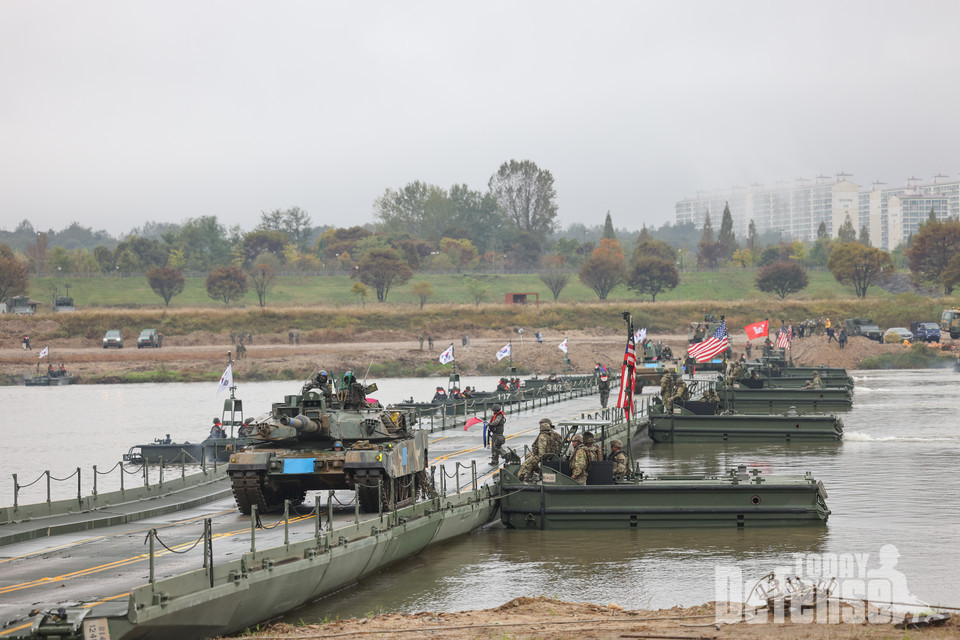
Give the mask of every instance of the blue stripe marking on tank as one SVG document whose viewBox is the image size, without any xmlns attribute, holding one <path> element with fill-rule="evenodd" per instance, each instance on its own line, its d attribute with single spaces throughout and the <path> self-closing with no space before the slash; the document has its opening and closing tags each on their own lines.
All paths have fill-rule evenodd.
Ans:
<svg viewBox="0 0 960 640">
<path fill-rule="evenodd" d="M 407 464 L 407 447 L 403 447 L 402 450 L 402 465 L 406 466 Z"/>
<path fill-rule="evenodd" d="M 283 474 L 290 474 L 313 473 L 315 458 L 291 458 L 283 460 Z"/>
</svg>

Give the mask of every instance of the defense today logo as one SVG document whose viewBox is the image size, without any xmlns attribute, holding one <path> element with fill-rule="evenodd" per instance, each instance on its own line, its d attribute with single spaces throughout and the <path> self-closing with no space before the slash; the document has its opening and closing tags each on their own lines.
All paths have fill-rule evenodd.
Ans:
<svg viewBox="0 0 960 640">
<path fill-rule="evenodd" d="M 741 567 L 734 565 L 718 565 L 715 570 L 715 595 L 717 619 L 742 618 L 748 623 L 783 622 L 788 616 L 792 622 L 845 623 L 888 623 L 896 616 L 892 612 L 916 611 L 929 606 L 910 592 L 905 574 L 897 568 L 900 553 L 894 544 L 882 545 L 875 557 L 865 553 L 794 554 L 792 564 L 780 567 L 760 578 L 744 576 Z"/>
</svg>

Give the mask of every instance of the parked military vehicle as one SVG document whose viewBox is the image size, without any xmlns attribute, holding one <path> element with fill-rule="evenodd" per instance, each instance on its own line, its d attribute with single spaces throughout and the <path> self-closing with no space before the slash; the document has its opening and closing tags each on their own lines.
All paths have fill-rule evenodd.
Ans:
<svg viewBox="0 0 960 640">
<path fill-rule="evenodd" d="M 287 500 L 300 505 L 309 490 L 356 489 L 363 512 L 377 512 L 381 506 L 402 505 L 412 500 L 415 491 L 427 493 L 427 431 L 414 429 L 416 414 L 404 409 L 384 409 L 378 404 L 367 401 L 366 394 L 376 390 L 376 385 L 363 385 L 349 372 L 343 376 L 337 389 L 333 388 L 324 370 L 312 375 L 299 394 L 286 396 L 282 402 L 274 403 L 269 413 L 247 422 L 254 443 L 231 456 L 227 470 L 239 510 L 249 514 L 254 504 L 261 511 L 279 511 Z"/>
<path fill-rule="evenodd" d="M 845 328 L 848 336 L 863 336 L 876 341 L 883 343 L 883 332 L 871 319 L 854 318 L 845 320 Z"/>
<path fill-rule="evenodd" d="M 954 308 L 952 309 L 945 309 L 942 314 L 940 324 L 941 333 L 949 333 L 951 339 L 956 339 L 960 338 L 960 309 Z"/>
<path fill-rule="evenodd" d="M 714 314 L 704 314 L 704 321 L 697 321 L 691 322 L 688 328 L 687 337 L 688 341 L 691 345 L 701 342 L 714 333 L 721 323 Z"/>
</svg>

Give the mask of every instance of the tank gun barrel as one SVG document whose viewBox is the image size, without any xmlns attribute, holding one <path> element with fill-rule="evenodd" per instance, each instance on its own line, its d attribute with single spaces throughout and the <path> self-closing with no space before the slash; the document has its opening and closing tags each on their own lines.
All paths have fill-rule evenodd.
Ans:
<svg viewBox="0 0 960 640">
<path fill-rule="evenodd" d="M 301 433 L 313 433 L 321 430 L 321 423 L 301 414 L 294 417 L 284 416 L 280 418 L 280 424 L 285 426 L 292 427 Z"/>
</svg>

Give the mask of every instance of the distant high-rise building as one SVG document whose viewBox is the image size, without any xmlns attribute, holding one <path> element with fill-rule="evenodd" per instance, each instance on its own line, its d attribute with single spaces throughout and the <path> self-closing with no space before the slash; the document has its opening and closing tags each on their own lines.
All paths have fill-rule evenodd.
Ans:
<svg viewBox="0 0 960 640">
<path fill-rule="evenodd" d="M 737 238 L 744 238 L 751 219 L 759 232 L 776 231 L 785 239 L 815 240 L 820 223 L 824 222 L 831 237 L 837 237 L 839 229 L 848 215 L 857 231 L 866 225 L 873 245 L 890 251 L 906 241 L 929 216 L 931 208 L 940 221 L 950 217 L 960 217 L 960 180 L 948 180 L 948 176 L 938 175 L 930 183 L 922 183 L 918 178 L 910 178 L 906 186 L 886 189 L 882 183 L 873 183 L 871 190 L 861 191 L 858 185 L 848 180 L 851 174 L 839 173 L 833 178 L 821 175 L 813 179 L 799 179 L 792 183 L 778 183 L 772 188 L 757 184 L 748 188 L 738 187 L 710 192 L 699 192 L 696 198 L 681 200 L 675 206 L 677 224 L 691 222 L 700 229 L 708 212 L 714 229 L 718 228 L 724 206 L 729 205 Z"/>
<path fill-rule="evenodd" d="M 834 237 L 848 214 L 857 225 L 859 186 L 846 180 L 848 174 L 838 174 L 834 180 L 819 175 L 815 180 L 799 179 L 795 184 L 779 183 L 771 189 L 762 185 L 698 194 L 697 198 L 681 200 L 675 206 L 677 224 L 692 222 L 700 229 L 708 212 L 712 225 L 717 228 L 725 205 L 729 203 L 735 233 L 739 239 L 745 237 L 750 220 L 754 221 L 758 232 L 779 231 L 784 239 L 815 240 L 819 224 L 823 222 Z"/>
</svg>

